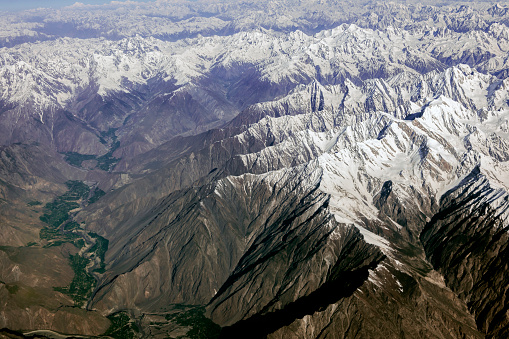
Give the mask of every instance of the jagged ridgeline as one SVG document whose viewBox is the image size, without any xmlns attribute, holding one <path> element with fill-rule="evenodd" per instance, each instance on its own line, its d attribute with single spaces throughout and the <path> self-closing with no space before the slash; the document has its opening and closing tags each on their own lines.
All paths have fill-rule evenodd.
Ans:
<svg viewBox="0 0 509 339">
<path fill-rule="evenodd" d="M 509 338 L 507 291 L 508 281 L 509 151 L 508 6 L 489 3 L 394 3 L 304 0 L 299 2 L 268 0 L 253 1 L 191 1 L 121 2 L 2 13 L 0 41 L 0 324 L 0 336 L 151 338 Z"/>
</svg>

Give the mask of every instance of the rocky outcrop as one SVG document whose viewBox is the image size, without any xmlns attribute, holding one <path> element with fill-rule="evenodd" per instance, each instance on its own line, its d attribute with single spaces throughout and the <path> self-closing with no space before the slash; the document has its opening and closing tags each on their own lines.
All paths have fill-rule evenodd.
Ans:
<svg viewBox="0 0 509 339">
<path fill-rule="evenodd" d="M 258 265 L 282 265 L 288 272 L 288 284 L 298 291 L 301 284 L 297 278 L 299 269 L 286 267 L 293 262 L 292 255 L 304 262 L 318 260 L 339 245 L 330 244 L 319 250 L 318 245 L 325 245 L 336 237 L 333 230 L 338 228 L 326 213 L 327 197 L 315 190 L 319 174 L 311 169 L 303 173 L 292 171 L 260 176 L 245 175 L 238 177 L 227 177 L 214 184 L 173 193 L 145 216 L 124 225 L 123 235 L 124 243 L 118 241 L 111 249 L 111 270 L 103 278 L 103 286 L 93 297 L 94 308 L 109 309 L 123 306 L 118 300 L 124 300 L 130 307 L 133 303 L 152 306 L 167 303 L 207 303 L 216 293 L 228 295 L 226 286 L 237 284 L 242 276 L 253 274 L 247 267 Z M 328 259 L 331 263 L 323 266 L 320 275 L 327 274 L 327 267 L 337 260 L 337 253 Z M 160 276 L 146 276 L 142 272 L 153 271 L 156 266 Z M 311 292 L 326 280 L 322 277 L 310 288 Z M 243 303 L 229 300 L 240 308 L 250 309 Z M 151 242 L 156 239 L 157 246 L 146 247 L 147 241 Z M 276 297 L 269 294 L 265 298 L 267 303 Z M 137 236 L 132 238 L 124 236 L 130 231 Z M 266 294 L 266 289 L 258 288 L 257 293 Z M 171 284 L 164 283 L 161 291 L 160 283 L 169 279 Z M 269 278 L 276 267 L 266 272 Z M 313 270 L 313 265 L 307 263 L 306 268 Z M 273 262 L 274 255 L 282 259 Z M 140 233 L 140 222 L 145 225 Z M 196 282 L 191 285 L 185 283 L 191 280 Z M 120 289 L 114 286 L 125 286 Z"/>
<path fill-rule="evenodd" d="M 475 317 L 478 328 L 490 338 L 506 337 L 509 333 L 508 305 L 506 301 L 509 276 L 507 272 L 508 238 L 507 231 L 508 224 L 509 200 L 506 190 L 492 187 L 486 177 L 477 168 L 456 187 L 445 194 L 441 200 L 441 209 L 426 226 L 421 236 L 427 256 L 436 269 L 443 274 L 447 285 L 468 305 L 470 311 Z"/>
<path fill-rule="evenodd" d="M 448 289 L 440 281 L 434 278 L 439 276 L 437 272 L 430 271 L 428 277 L 417 279 L 388 265 L 382 265 L 375 275 L 370 270 L 370 279 L 366 282 L 351 295 L 316 312 L 295 321 L 291 324 L 281 328 L 270 334 L 267 338 L 378 338 L 382 337 L 391 338 L 399 338 L 403 336 L 437 338 L 484 338 L 484 335 L 476 330 L 474 319 L 468 312 L 465 305 Z"/>
</svg>

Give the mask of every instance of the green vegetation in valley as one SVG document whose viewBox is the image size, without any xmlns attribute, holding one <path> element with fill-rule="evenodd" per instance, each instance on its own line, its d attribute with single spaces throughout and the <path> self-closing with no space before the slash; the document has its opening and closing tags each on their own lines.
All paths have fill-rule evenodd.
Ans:
<svg viewBox="0 0 509 339">
<path fill-rule="evenodd" d="M 94 202 L 104 194 L 103 190 L 96 189 L 90 198 L 90 187 L 81 181 L 68 181 L 66 184 L 69 190 L 51 202 L 46 204 L 43 209 L 43 214 L 39 219 L 48 225 L 40 230 L 40 238 L 49 241 L 42 247 L 45 248 L 59 246 L 65 243 L 72 243 L 78 248 L 84 248 L 86 244 L 84 237 L 84 231 L 79 223 L 70 219 L 70 212 L 74 209 L 80 207 L 80 201 L 86 203 Z M 74 277 L 69 286 L 63 287 L 54 287 L 55 290 L 65 294 L 71 296 L 76 306 L 83 306 L 87 301 L 95 286 L 96 282 L 94 278 L 87 270 L 87 265 L 92 261 L 88 258 L 95 255 L 100 261 L 100 267 L 94 271 L 104 274 L 105 268 L 105 254 L 108 248 L 109 241 L 95 233 L 89 233 L 89 236 L 95 239 L 95 244 L 88 249 L 85 256 L 77 254 L 69 256 L 70 265 L 74 272 Z"/>
<path fill-rule="evenodd" d="M 85 241 L 82 239 L 77 239 L 74 243 L 75 246 L 80 249 L 84 247 L 85 245 Z"/>
<path fill-rule="evenodd" d="M 76 201 L 87 197 L 89 193 L 90 189 L 87 185 L 80 181 L 70 181 L 66 182 L 68 188 L 68 191 L 62 195 L 56 198 L 51 202 L 46 204 L 43 209 L 44 213 L 39 219 L 54 228 L 58 227 L 69 218 L 68 213 L 72 210 L 81 206 Z"/>
<path fill-rule="evenodd" d="M 69 233 L 63 234 L 59 233 L 54 236 L 55 240 L 47 243 L 47 244 L 43 246 L 43 248 L 47 248 L 52 247 L 59 246 L 65 243 L 72 243 L 77 247 L 79 248 L 79 240 L 82 240 L 80 235 L 76 233 Z"/>
<path fill-rule="evenodd" d="M 69 286 L 63 287 L 54 287 L 55 290 L 68 295 L 71 296 L 76 306 L 83 306 L 90 296 L 96 283 L 96 281 L 92 275 L 87 272 L 87 267 L 91 260 L 87 257 L 77 254 L 73 255 L 70 255 L 70 265 L 74 272 L 74 276 L 72 281 Z M 90 236 L 95 239 L 95 244 L 87 250 L 87 253 L 93 254 L 100 259 L 100 268 L 93 270 L 100 273 L 105 273 L 105 266 L 104 257 L 107 250 L 109 241 L 95 233 L 89 233 Z M 86 245 L 84 239 L 80 238 L 74 240 L 75 247 L 82 248 Z M 65 241 L 57 240 L 45 246 L 58 246 Z"/>
<path fill-rule="evenodd" d="M 90 190 L 89 186 L 84 183 L 83 182 L 78 180 L 73 180 L 75 181 L 67 181 L 66 184 L 69 190 L 69 191 L 62 196 L 65 198 L 71 200 L 78 200 L 81 198 L 83 199 L 87 197 L 90 191 Z"/>
<path fill-rule="evenodd" d="M 96 239 L 96 243 L 94 245 L 90 250 L 90 252 L 95 252 L 97 256 L 98 257 L 103 261 L 104 261 L 104 257 L 106 252 L 108 248 L 109 242 L 108 240 L 93 232 L 88 233 L 91 237 Z"/>
<path fill-rule="evenodd" d="M 63 242 L 75 240 L 76 235 L 69 233 L 65 234 L 59 231 L 59 227 L 69 219 L 69 213 L 71 210 L 81 207 L 77 201 L 88 197 L 90 189 L 86 184 L 80 181 L 69 181 L 65 183 L 68 187 L 68 191 L 62 195 L 57 197 L 51 202 L 46 204 L 43 209 L 44 214 L 40 218 L 40 220 L 49 225 L 40 230 L 40 239 L 50 240 L 58 238 Z M 68 229 L 74 229 L 77 223 L 70 221 L 70 227 L 65 227 Z"/>
<path fill-rule="evenodd" d="M 67 153 L 63 153 L 65 157 L 64 158 L 65 161 L 74 166 L 78 167 L 82 167 L 82 162 L 85 161 L 89 160 L 93 160 L 97 157 L 94 155 L 90 155 L 82 154 L 74 152 L 65 152 Z"/>
<path fill-rule="evenodd" d="M 79 229 L 80 225 L 76 222 L 75 221 L 71 221 L 65 224 L 65 230 L 72 230 Z"/>
<path fill-rule="evenodd" d="M 42 229 L 41 228 L 39 235 L 42 240 L 51 240 L 56 238 L 61 234 L 59 230 L 51 228 L 45 227 Z"/>
<path fill-rule="evenodd" d="M 6 284 L 5 286 L 9 293 L 10 294 L 17 294 L 15 293 L 19 290 L 19 286 L 15 284 Z"/>
<path fill-rule="evenodd" d="M 110 140 L 111 144 L 109 152 L 104 155 L 96 158 L 98 162 L 97 167 L 104 171 L 108 171 L 112 170 L 115 165 L 117 164 L 120 159 L 113 157 L 113 153 L 120 147 L 120 143 L 115 133 L 117 129 L 111 128 L 106 132 L 101 132 L 101 136 L 100 140 L 103 144 L 107 144 Z"/>
<path fill-rule="evenodd" d="M 98 168 L 105 171 L 109 171 L 117 164 L 120 159 L 113 157 L 113 153 L 120 147 L 120 143 L 117 139 L 117 136 L 115 135 L 116 129 L 110 128 L 107 132 L 102 132 L 99 141 L 105 145 L 111 143 L 109 152 L 101 156 L 92 155 L 86 154 L 82 154 L 75 152 L 68 152 L 64 153 L 64 160 L 70 164 L 77 167 L 82 167 L 82 162 L 89 160 L 96 160 Z"/>
<path fill-rule="evenodd" d="M 102 237 L 95 233 L 92 232 L 88 234 L 92 237 L 96 239 L 96 241 L 94 245 L 89 249 L 89 252 L 94 253 L 100 260 L 100 267 L 94 270 L 95 272 L 100 273 L 104 273 L 105 271 L 105 254 L 108 248 L 109 242 L 108 240 Z"/>
<path fill-rule="evenodd" d="M 221 327 L 203 315 L 205 311 L 204 307 L 198 307 L 179 313 L 167 314 L 165 319 L 173 321 L 179 325 L 185 327 L 192 327 L 187 333 L 185 337 L 193 339 L 208 339 L 219 338 Z"/>
<path fill-rule="evenodd" d="M 68 295 L 71 296 L 76 305 L 81 307 L 88 299 L 94 288 L 96 283 L 95 279 L 87 272 L 86 268 L 90 260 L 81 256 L 77 254 L 70 256 L 70 265 L 74 272 L 74 277 L 72 281 L 69 286 L 63 287 L 54 287 L 55 290 Z"/>
<path fill-rule="evenodd" d="M 103 334 L 117 339 L 132 339 L 137 337 L 137 333 L 139 330 L 136 324 L 132 322 L 127 314 L 121 312 L 108 316 L 108 318 L 111 322 L 111 324 L 107 331 Z"/>
<path fill-rule="evenodd" d="M 91 197 L 88 199 L 88 203 L 90 204 L 94 203 L 98 200 L 103 196 L 106 194 L 103 190 L 96 188 L 93 192 Z"/>
<path fill-rule="evenodd" d="M 68 212 L 74 209 L 79 207 L 79 204 L 75 202 L 71 202 L 67 201 L 58 200 L 51 203 L 46 204 L 44 214 L 40 218 L 40 220 L 47 224 L 51 227 L 57 228 L 69 218 Z"/>
<path fill-rule="evenodd" d="M 116 132 L 117 128 L 109 128 L 109 130 L 100 132 L 100 139 L 99 139 L 102 144 L 107 145 L 109 140 L 111 142 L 116 142 L 117 140 Z"/>
<path fill-rule="evenodd" d="M 31 201 L 26 204 L 31 207 L 33 206 L 37 206 L 42 205 L 42 202 L 38 201 Z"/>
<path fill-rule="evenodd" d="M 114 151 L 120 147 L 120 143 L 119 141 L 115 141 L 112 145 L 109 152 L 104 155 L 97 158 L 98 164 L 97 166 L 102 170 L 106 171 L 110 171 L 117 164 L 120 159 L 113 157 L 113 155 Z"/>
<path fill-rule="evenodd" d="M 120 142 L 115 142 L 112 146 L 111 150 L 107 153 L 99 157 L 92 155 L 86 155 L 74 152 L 70 152 L 64 153 L 64 160 L 70 164 L 77 167 L 82 167 L 82 162 L 88 160 L 96 160 L 98 168 L 105 171 L 109 171 L 117 164 L 120 159 L 113 157 L 113 152 L 120 146 Z"/>
</svg>

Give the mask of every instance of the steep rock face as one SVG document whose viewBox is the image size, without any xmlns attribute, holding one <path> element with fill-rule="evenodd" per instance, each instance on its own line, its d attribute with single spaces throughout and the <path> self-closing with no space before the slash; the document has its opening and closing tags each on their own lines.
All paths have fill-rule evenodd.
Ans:
<svg viewBox="0 0 509 339">
<path fill-rule="evenodd" d="M 375 280 L 370 270 L 370 279 L 363 284 L 353 295 L 329 306 L 311 315 L 306 316 L 270 334 L 268 338 L 376 338 L 384 337 L 389 338 L 401 338 L 402 336 L 436 338 L 484 338 L 484 335 L 476 330 L 474 319 L 468 312 L 465 305 L 460 301 L 454 293 L 447 289 L 439 279 L 432 279 L 439 274 L 430 270 L 429 277 L 416 279 L 388 265 L 383 264 L 377 271 Z"/>
<path fill-rule="evenodd" d="M 292 318 L 301 316 L 330 303 L 329 296 L 332 300 L 343 295 L 328 295 L 332 290 L 345 288 L 344 294 L 348 295 L 350 290 L 367 278 L 367 270 L 376 266 L 383 256 L 376 248 L 368 245 L 362 241 L 359 233 L 354 229 L 335 224 L 325 212 L 320 211 L 320 200 L 308 211 L 296 208 L 289 217 L 284 219 L 278 217 L 273 224 L 267 224 L 265 231 L 256 237 L 237 264 L 231 275 L 218 292 L 209 306 L 209 311 L 213 320 L 222 325 L 231 325 L 241 320 L 246 320 L 235 325 L 230 331 L 258 331 L 260 325 L 266 321 L 270 324 L 261 333 L 270 333 L 270 327 Z M 317 199 L 313 197 L 304 197 L 303 202 Z"/>
<path fill-rule="evenodd" d="M 235 338 L 244 333 L 251 338 L 263 337 L 284 326 L 324 308 L 331 304 L 348 297 L 368 278 L 368 270 L 376 267 L 383 257 L 380 252 L 376 253 L 377 249 L 361 240 L 360 235 L 354 228 L 343 228 L 333 231 L 339 239 L 316 249 L 316 253 L 305 253 L 308 244 L 299 243 L 296 250 L 294 240 L 287 243 L 288 250 L 279 251 L 277 255 L 256 262 L 256 267 L 246 266 L 252 270 L 239 276 L 234 272 L 231 278 L 225 283 L 226 288 L 218 293 L 207 307 L 212 319 L 222 325 L 231 325 L 222 329 L 221 338 Z M 305 260 L 299 260 L 290 265 L 290 270 L 286 269 L 280 259 L 286 259 L 287 251 L 298 251 Z M 294 254 L 290 259 L 297 259 Z"/>
<path fill-rule="evenodd" d="M 444 275 L 446 284 L 465 301 L 475 318 L 479 329 L 490 337 L 503 337 L 509 334 L 507 311 L 508 303 L 506 302 L 508 281 L 507 264 L 505 259 L 508 255 L 508 237 L 507 233 L 509 204 L 506 189 L 492 187 L 487 179 L 477 168 L 456 187 L 444 195 L 441 200 L 441 209 L 426 226 L 421 236 L 428 257 L 436 269 Z"/>
<path fill-rule="evenodd" d="M 281 308 L 285 305 L 316 290 L 329 279 L 334 280 L 344 262 L 340 264 L 341 248 L 345 246 L 346 256 L 362 252 L 362 239 L 354 232 L 341 229 L 326 212 L 327 196 L 315 191 L 320 173 L 312 168 L 301 174 L 297 171 L 286 171 L 260 176 L 245 175 L 238 177 L 227 177 L 210 186 L 173 193 L 145 217 L 132 222 L 135 238 L 123 237 L 128 243 L 117 243 L 110 249 L 111 272 L 101 278 L 103 286 L 93 297 L 93 307 L 109 310 L 137 305 L 152 308 L 174 303 L 206 304 L 216 293 L 222 296 L 215 309 L 221 309 L 229 304 L 229 315 L 214 310 L 221 322 L 230 323 L 260 312 L 264 304 L 273 303 L 280 298 L 287 300 L 280 305 L 274 304 L 272 308 Z M 260 293 L 252 301 L 261 299 L 266 301 L 248 306 L 245 299 L 239 300 L 240 295 L 230 296 L 232 287 L 251 277 L 258 265 L 262 275 L 258 277 L 261 285 L 243 293 Z M 382 254 L 373 248 L 343 270 L 375 266 Z M 304 275 L 299 274 L 302 269 L 317 277 L 314 283 L 303 289 L 310 281 L 303 281 Z M 146 248 L 145 242 L 157 239 L 155 247 Z M 147 275 L 142 272 L 158 270 L 158 275 Z M 356 244 L 359 248 L 355 251 L 345 244 Z M 132 226 L 124 225 L 123 233 L 127 233 Z M 294 262 L 302 262 L 303 266 L 295 267 Z M 281 276 L 273 276 L 272 272 L 281 272 Z M 140 223 L 147 225 L 138 232 Z M 337 261 L 337 271 L 332 269 Z M 280 293 L 275 292 L 275 288 L 280 289 Z"/>
<path fill-rule="evenodd" d="M 177 135 L 193 135 L 223 124 L 238 113 L 238 108 L 227 100 L 222 94 L 222 88 L 205 89 L 203 84 L 184 86 L 167 92 L 161 88 L 157 88 L 157 92 L 162 92 L 147 103 L 126 119 L 123 126 L 119 126 L 121 130 L 119 134 L 122 147 L 114 154 L 119 157 L 133 157 L 151 149 L 171 139 Z"/>
</svg>

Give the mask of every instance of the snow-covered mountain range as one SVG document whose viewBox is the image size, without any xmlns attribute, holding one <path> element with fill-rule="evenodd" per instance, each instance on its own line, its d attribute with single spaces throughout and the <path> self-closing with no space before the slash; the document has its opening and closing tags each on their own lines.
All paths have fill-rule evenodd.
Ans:
<svg viewBox="0 0 509 339">
<path fill-rule="evenodd" d="M 347 79 L 357 84 L 372 78 L 389 78 L 401 73 L 411 76 L 441 70 L 462 63 L 468 64 L 481 72 L 497 75 L 506 73 L 509 31 L 505 25 L 495 21 L 484 29 L 461 33 L 445 28 L 425 25 L 409 30 L 391 26 L 381 30 L 360 27 L 355 24 L 343 24 L 335 28 L 308 35 L 299 30 L 285 34 L 271 30 L 241 32 L 234 35 L 202 37 L 172 42 L 138 36 L 119 40 L 62 38 L 3 49 L 1 60 L 1 91 L 7 118 L 2 119 L 2 144 L 26 140 L 28 133 L 52 142 L 60 152 L 75 152 L 85 154 L 103 154 L 108 151 L 100 142 L 101 134 L 115 128 L 123 147 L 116 153 L 131 156 L 155 147 L 179 134 L 196 133 L 228 121 L 249 105 L 281 96 L 301 84 L 307 84 L 315 80 L 324 85 L 341 83 Z M 73 125 L 73 133 L 66 130 L 65 135 L 76 140 L 87 140 L 88 147 L 62 137 L 59 125 L 66 126 Z M 174 118 L 176 111 L 183 110 L 181 118 Z M 128 139 L 137 138 L 135 144 Z"/>
<path fill-rule="evenodd" d="M 106 317 L 134 336 L 149 337 L 210 337 L 297 338 L 504 337 L 509 335 L 508 304 L 506 300 L 509 214 L 509 152 L 508 7 L 491 3 L 435 5 L 367 2 L 354 8 L 348 1 L 286 1 L 160 1 L 149 3 L 113 3 L 103 6 L 76 5 L 57 11 L 43 9 L 9 14 L 2 18 L 3 46 L 0 50 L 0 196 L 4 237 L 0 239 L 0 258 L 5 268 L 0 270 L 0 326 L 22 331 L 47 328 L 64 333 L 113 334 Z M 81 181 L 90 190 L 76 202 L 54 229 L 48 221 L 65 191 L 74 189 L 67 180 Z M 56 257 L 63 269 L 41 273 L 31 271 L 30 264 L 38 261 L 35 254 Z M 69 269 L 64 260 L 70 255 L 74 276 L 68 272 L 69 287 L 57 285 L 55 276 Z M 28 290 L 44 301 L 32 304 L 23 297 Z M 77 278 L 92 282 L 79 291 Z M 38 288 L 33 276 L 45 282 Z M 141 331 L 131 331 L 135 322 Z"/>
</svg>

